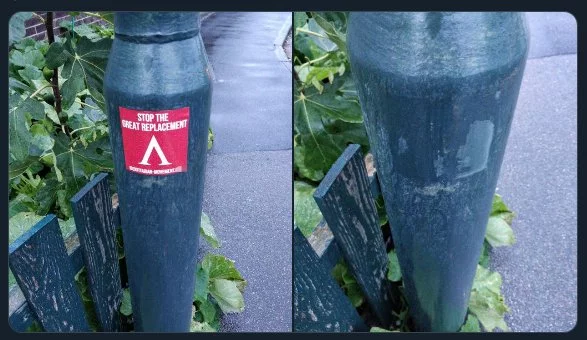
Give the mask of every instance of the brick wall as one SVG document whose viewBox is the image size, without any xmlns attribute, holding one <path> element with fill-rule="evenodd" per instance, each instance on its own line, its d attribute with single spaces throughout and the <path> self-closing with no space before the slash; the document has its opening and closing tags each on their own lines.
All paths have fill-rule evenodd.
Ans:
<svg viewBox="0 0 587 340">
<path fill-rule="evenodd" d="M 34 14 L 33 17 L 25 22 L 26 36 L 39 40 L 46 38 L 46 30 L 45 25 L 41 19 Z M 72 17 L 67 14 L 70 12 L 54 12 L 54 31 L 55 35 L 62 35 L 65 31 L 59 26 L 60 22 L 65 21 L 69 24 L 71 23 Z M 101 22 L 99 18 L 82 14 L 79 14 L 74 19 L 74 24 L 76 25 L 93 23 L 97 23 Z M 46 12 L 35 12 L 38 14 L 46 20 Z"/>
</svg>

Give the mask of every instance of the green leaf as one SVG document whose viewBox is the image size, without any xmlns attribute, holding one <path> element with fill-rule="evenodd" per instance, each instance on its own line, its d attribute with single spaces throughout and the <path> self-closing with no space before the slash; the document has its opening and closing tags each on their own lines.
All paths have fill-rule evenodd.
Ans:
<svg viewBox="0 0 587 340">
<path fill-rule="evenodd" d="M 481 332 L 479 322 L 477 318 L 474 315 L 468 314 L 465 324 L 461 327 L 460 332 Z"/>
<path fill-rule="evenodd" d="M 508 224 L 504 218 L 498 215 L 499 216 L 491 216 L 488 221 L 486 233 L 485 237 L 488 243 L 493 247 L 507 246 L 515 244 L 515 239 L 513 231 L 509 224 Z"/>
<path fill-rule="evenodd" d="M 369 332 L 374 333 L 395 332 L 399 332 L 396 330 L 393 331 L 378 327 L 371 327 Z"/>
<path fill-rule="evenodd" d="M 32 139 L 31 133 L 29 130 L 29 121 L 28 117 L 36 116 L 40 115 L 44 116 L 43 109 L 43 105 L 39 102 L 33 99 L 29 98 L 22 99 L 18 94 L 12 94 L 9 98 L 9 151 L 13 160 L 22 161 L 26 159 L 29 155 L 29 146 Z"/>
<path fill-rule="evenodd" d="M 30 212 L 34 211 L 34 207 L 35 203 L 32 198 L 27 195 L 23 194 L 18 194 L 17 196 L 9 201 L 9 219 L 19 213 L 24 212 Z"/>
<path fill-rule="evenodd" d="M 300 229 L 303 235 L 307 237 L 311 234 L 314 229 L 322 219 L 322 215 L 313 197 L 313 194 L 317 188 L 303 181 L 294 181 L 294 222 Z"/>
<path fill-rule="evenodd" d="M 478 264 L 469 302 L 469 311 L 476 316 L 484 329 L 490 332 L 497 328 L 507 331 L 509 330 L 504 319 L 504 314 L 509 311 L 508 307 L 505 305 L 503 297 L 501 294 L 501 286 L 502 282 L 500 273 L 492 272 Z"/>
<path fill-rule="evenodd" d="M 212 148 L 214 140 L 214 134 L 211 128 L 212 127 L 209 127 L 208 132 L 208 144 L 207 149 L 210 150 Z"/>
<path fill-rule="evenodd" d="M 21 160 L 14 161 L 9 164 L 9 180 L 10 180 L 19 176 L 36 163 L 38 163 L 37 159 L 39 159 L 37 157 L 33 157 L 29 156 Z"/>
<path fill-rule="evenodd" d="M 62 43 L 58 42 L 53 42 L 50 46 L 45 56 L 46 66 L 50 69 L 55 69 L 61 66 L 68 60 L 70 55 L 65 49 Z"/>
<path fill-rule="evenodd" d="M 45 59 L 41 51 L 36 49 L 32 49 L 27 51 L 23 52 L 19 50 L 14 50 L 10 52 L 9 57 L 9 62 L 17 66 L 23 67 L 30 66 L 34 66 L 39 69 L 42 69 L 45 65 Z"/>
<path fill-rule="evenodd" d="M 488 268 L 489 264 L 489 242 L 488 244 L 487 240 L 484 240 L 482 247 L 481 255 L 479 259 L 479 265 L 480 265 L 485 268 Z"/>
<path fill-rule="evenodd" d="M 220 279 L 244 281 L 244 279 L 240 273 L 236 268 L 234 264 L 234 261 L 227 258 L 222 255 L 209 253 L 203 258 L 201 266 L 209 275 L 210 280 Z"/>
<path fill-rule="evenodd" d="M 209 291 L 208 287 L 210 279 L 208 271 L 202 268 L 201 264 L 198 264 L 196 271 L 196 276 L 194 294 L 193 300 L 198 301 L 202 303 L 206 301 Z"/>
<path fill-rule="evenodd" d="M 340 15 L 341 12 L 338 12 L 339 15 L 333 16 L 331 15 L 329 19 L 337 18 L 337 21 L 327 20 L 324 16 L 324 14 L 313 12 L 312 17 L 316 22 L 324 31 L 329 40 L 336 44 L 341 51 L 346 51 L 346 32 L 342 30 L 345 29 L 346 31 L 346 17 L 344 14 Z"/>
<path fill-rule="evenodd" d="M 502 198 L 499 194 L 494 194 L 492 205 L 491 215 L 493 215 L 501 213 L 512 213 L 512 211 L 507 207 Z"/>
<path fill-rule="evenodd" d="M 9 45 L 14 43 L 24 38 L 26 34 L 25 21 L 31 18 L 33 14 L 32 12 L 17 12 L 10 17 L 9 22 Z"/>
<path fill-rule="evenodd" d="M 237 283 L 233 281 L 225 279 L 215 279 L 211 281 L 210 288 L 210 292 L 224 313 L 238 313 L 243 311 L 245 305 L 243 296 L 237 285 Z"/>
<path fill-rule="evenodd" d="M 9 244 L 13 243 L 17 239 L 43 218 L 44 217 L 38 215 L 33 212 L 20 212 L 15 215 L 9 219 Z"/>
<path fill-rule="evenodd" d="M 325 51 L 330 52 L 335 50 L 338 48 L 337 44 L 330 40 L 326 31 L 317 23 L 315 18 L 310 18 L 308 21 L 306 26 L 308 30 L 315 34 L 309 34 L 309 36 L 316 44 L 319 48 Z"/>
<path fill-rule="evenodd" d="M 44 154 L 48 151 L 52 149 L 55 143 L 53 139 L 45 128 L 42 124 L 33 124 L 30 130 L 32 137 L 30 142 L 28 154 L 32 156 L 40 156 Z"/>
<path fill-rule="evenodd" d="M 24 69 L 18 70 L 18 73 L 22 78 L 24 80 L 31 84 L 32 84 L 32 80 L 40 79 L 41 78 L 43 74 L 41 70 L 35 66 L 30 65 L 26 65 Z"/>
<path fill-rule="evenodd" d="M 308 106 L 304 95 L 300 94 L 294 103 L 294 124 L 296 144 L 294 151 L 294 164 L 299 175 L 314 181 L 320 181 L 333 164 L 344 150 L 349 143 L 360 143 L 367 140 L 365 129 L 363 124 L 355 124 L 347 123 L 337 120 L 331 120 L 321 117 L 319 113 L 311 110 Z"/>
<path fill-rule="evenodd" d="M 200 322 L 193 320 L 191 322 L 190 328 L 190 332 L 216 332 L 216 329 L 215 329 L 206 322 Z"/>
<path fill-rule="evenodd" d="M 214 322 L 217 316 L 217 312 L 216 307 L 210 300 L 207 299 L 202 302 L 197 302 L 198 309 L 202 314 L 204 322 L 205 322 L 209 323 Z"/>
<path fill-rule="evenodd" d="M 202 212 L 200 228 L 200 232 L 209 245 L 215 248 L 220 248 L 220 241 L 217 236 L 212 225 L 209 217 L 206 213 Z"/>
<path fill-rule="evenodd" d="M 93 99 L 103 112 L 105 109 L 105 105 L 103 93 L 103 88 L 104 72 L 112 42 L 112 39 L 103 39 L 96 41 L 92 41 L 85 37 L 80 37 L 74 45 L 73 40 L 70 35 L 64 45 L 65 50 L 68 54 L 67 59 L 63 65 L 62 76 L 68 79 L 63 85 L 62 89 L 65 102 L 67 94 L 67 104 L 73 103 L 72 97 L 72 93 L 76 94 L 87 87 Z M 69 107 L 64 104 L 65 109 Z"/>
<path fill-rule="evenodd" d="M 293 14 L 294 18 L 294 22 L 293 26 L 297 28 L 297 27 L 301 27 L 305 25 L 308 19 L 308 17 L 306 13 L 304 12 L 294 12 Z"/>
<path fill-rule="evenodd" d="M 393 282 L 397 282 L 401 280 L 402 276 L 398 259 L 397 255 L 394 249 L 392 249 L 388 254 L 388 266 L 387 279 Z"/>
<path fill-rule="evenodd" d="M 305 102 L 306 109 L 313 114 L 340 120 L 351 123 L 363 123 L 362 113 L 357 96 L 351 95 L 338 91 L 349 77 L 348 72 L 345 77 L 337 77 L 334 83 L 324 85 L 324 90 L 321 94 L 314 88 L 308 88 L 304 90 L 304 96 L 299 98 Z"/>
<path fill-rule="evenodd" d="M 99 172 L 113 172 L 113 162 L 108 137 L 103 137 L 92 142 L 85 148 L 81 142 L 74 145 L 68 136 L 62 133 L 58 133 L 55 138 L 55 142 L 54 151 L 56 155 L 56 166 L 61 172 L 68 190 L 74 193 L 86 184 L 92 174 Z"/>
<path fill-rule="evenodd" d="M 71 197 L 66 190 L 62 189 L 57 191 L 57 202 L 59 206 L 60 211 L 65 217 L 69 218 L 73 216 L 72 208 L 71 207 L 71 202 L 70 204 L 69 200 Z"/>
<path fill-rule="evenodd" d="M 119 309 L 120 313 L 126 316 L 130 316 L 133 312 L 132 309 L 132 305 L 130 292 L 128 288 L 124 288 L 126 289 L 123 289 L 123 294 L 121 304 Z"/>
<path fill-rule="evenodd" d="M 362 305 L 365 300 L 361 289 L 353 275 L 350 272 L 345 262 L 342 260 L 336 264 L 331 273 L 341 288 L 345 293 L 355 308 Z"/>
</svg>

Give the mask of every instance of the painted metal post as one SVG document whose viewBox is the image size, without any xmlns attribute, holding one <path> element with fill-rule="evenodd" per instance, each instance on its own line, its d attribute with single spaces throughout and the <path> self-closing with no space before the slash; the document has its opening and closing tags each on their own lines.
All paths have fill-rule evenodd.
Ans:
<svg viewBox="0 0 587 340">
<path fill-rule="evenodd" d="M 128 273 L 136 331 L 188 331 L 191 319 L 206 157 L 211 94 L 211 83 L 207 59 L 199 30 L 199 12 L 122 12 L 115 14 L 115 36 L 105 76 L 105 94 L 109 117 L 111 141 Z"/>
<path fill-rule="evenodd" d="M 411 314 L 420 331 L 457 331 L 463 323 L 489 214 L 523 74 L 529 42 L 525 20 L 521 13 L 369 13 L 350 13 L 347 39 L 351 68 L 357 84 L 367 130 L 375 160 L 402 272 Z"/>
</svg>

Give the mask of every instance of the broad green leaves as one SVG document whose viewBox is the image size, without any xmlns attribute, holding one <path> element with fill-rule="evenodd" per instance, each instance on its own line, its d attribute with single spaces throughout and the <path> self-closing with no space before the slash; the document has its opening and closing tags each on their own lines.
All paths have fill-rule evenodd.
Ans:
<svg viewBox="0 0 587 340">
<path fill-rule="evenodd" d="M 62 99 L 62 104 L 64 109 L 70 108 L 78 94 L 87 88 L 93 99 L 103 112 L 105 107 L 102 85 L 103 85 L 104 73 L 107 62 L 108 55 L 113 41 L 109 39 L 101 39 L 94 42 L 86 37 L 82 36 L 76 41 L 70 37 L 65 43 L 55 42 L 51 45 L 47 54 L 47 64 L 54 68 L 63 65 L 62 76 L 67 79 L 63 84 L 61 89 Z"/>
<path fill-rule="evenodd" d="M 130 316 L 133 312 L 132 309 L 132 305 L 130 291 L 128 288 L 124 288 L 126 289 L 123 289 L 123 294 L 120 307 L 119 309 L 120 313 L 126 316 Z"/>
<path fill-rule="evenodd" d="M 392 249 L 388 254 L 388 266 L 387 279 L 393 282 L 397 282 L 401 280 L 402 276 L 398 258 L 396 253 L 394 249 Z"/>
<path fill-rule="evenodd" d="M 32 12 L 17 12 L 10 17 L 9 22 L 9 44 L 12 44 L 24 38 L 26 30 L 25 27 L 25 21 L 31 18 L 33 14 Z"/>
<path fill-rule="evenodd" d="M 213 254 L 207 254 L 198 266 L 196 273 L 196 286 L 194 294 L 194 301 L 205 304 L 208 299 L 208 293 L 214 299 L 224 313 L 229 313 L 242 312 L 244 309 L 244 299 L 242 295 L 247 283 L 234 265 L 234 261 L 228 259 L 221 255 Z"/>
<path fill-rule="evenodd" d="M 322 219 L 322 215 L 313 197 L 313 193 L 317 189 L 313 186 L 303 181 L 294 181 L 294 199 L 296 203 L 294 206 L 294 223 L 297 225 L 304 236 L 308 237 L 321 220 Z"/>
<path fill-rule="evenodd" d="M 514 218 L 515 214 L 507 208 L 500 195 L 495 194 L 493 201 L 491 214 L 488 221 L 486 235 L 487 242 L 493 247 L 507 246 L 515 244 L 515 239 L 513 231 L 510 225 L 513 218 Z"/>
<path fill-rule="evenodd" d="M 211 223 L 210 219 L 206 213 L 202 212 L 200 228 L 200 232 L 207 242 L 214 248 L 219 248 L 220 246 L 220 241 L 217 236 Z"/>
<path fill-rule="evenodd" d="M 359 307 L 365 301 L 364 296 L 358 283 L 354 277 L 349 270 L 345 262 L 341 260 L 332 270 L 332 274 L 335 279 L 348 297 L 351 302 L 355 307 Z"/>
<path fill-rule="evenodd" d="M 351 77 L 348 71 L 349 67 L 345 49 L 346 17 L 344 13 L 325 14 L 312 12 L 310 17 L 304 13 L 296 13 L 294 17 L 296 40 L 294 48 L 294 68 L 296 75 L 294 110 L 294 165 L 297 176 L 319 182 L 349 143 L 357 143 L 367 147 L 368 143 L 358 99 Z"/>
<path fill-rule="evenodd" d="M 471 313 L 475 315 L 485 330 L 492 332 L 495 328 L 499 328 L 505 331 L 509 330 L 504 319 L 504 314 L 509 311 L 503 300 L 501 293 L 501 288 L 502 280 L 500 274 L 496 272 L 492 272 L 485 268 L 479 265 L 475 277 L 469 302 L 469 309 Z"/>
<path fill-rule="evenodd" d="M 468 315 L 465 324 L 461 327 L 460 332 L 479 332 L 481 331 L 478 319 L 473 315 L 469 314 Z"/>
</svg>

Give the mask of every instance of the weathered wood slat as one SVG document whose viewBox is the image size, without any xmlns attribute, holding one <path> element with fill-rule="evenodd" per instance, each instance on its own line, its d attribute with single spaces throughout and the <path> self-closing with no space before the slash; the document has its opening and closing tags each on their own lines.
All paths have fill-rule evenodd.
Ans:
<svg viewBox="0 0 587 340">
<path fill-rule="evenodd" d="M 93 299 L 98 320 L 102 331 L 114 332 L 119 330 L 120 320 L 118 309 L 122 296 L 116 239 L 116 231 L 113 221 L 112 207 L 107 173 L 101 173 L 83 187 L 71 200 L 76 229 L 83 252 L 84 263 L 87 270 L 90 292 Z"/>
<path fill-rule="evenodd" d="M 368 329 L 354 307 L 335 281 L 326 265 L 321 261 L 299 229 L 294 228 L 294 275 L 293 282 L 294 290 L 293 294 L 294 312 L 293 328 L 295 332 L 337 332 L 364 331 Z"/>
<path fill-rule="evenodd" d="M 45 330 L 51 332 L 76 332 L 89 330 L 82 302 L 74 280 L 75 273 L 67 253 L 57 219 L 54 215 L 48 215 L 9 246 L 9 265 L 30 307 Z"/>
<path fill-rule="evenodd" d="M 9 322 L 12 329 L 19 332 L 24 332 L 31 325 L 34 320 L 37 320 L 36 316 L 31 309 L 20 288 L 17 285 L 9 291 Z M 66 248 L 75 273 L 79 272 L 84 265 L 84 262 L 78 236 L 75 230 L 65 241 Z M 112 201 L 113 211 L 112 209 L 113 218 L 116 228 L 120 227 L 120 222 L 117 200 L 113 197 Z"/>
<path fill-rule="evenodd" d="M 391 290 L 391 283 L 386 279 L 387 265 L 388 259 L 375 205 L 359 145 L 354 144 L 349 146 L 333 165 L 315 192 L 314 197 L 329 227 L 334 235 L 336 242 L 350 269 L 363 291 L 368 302 L 383 326 L 389 326 L 392 320 L 392 309 L 396 305 Z"/>
</svg>

